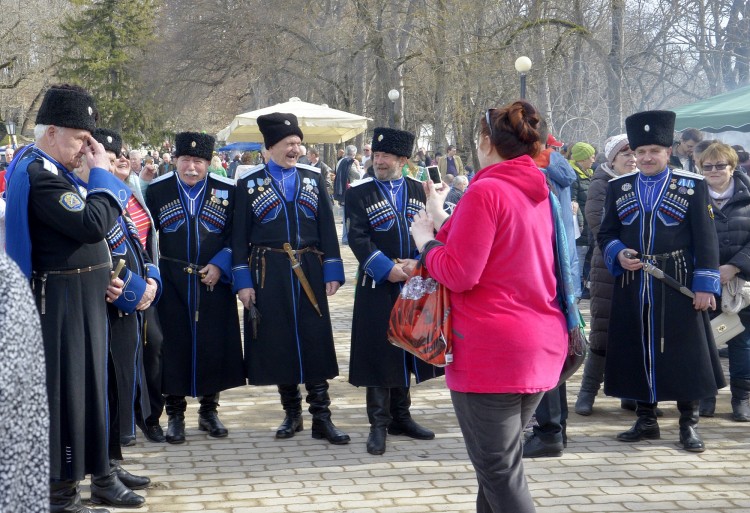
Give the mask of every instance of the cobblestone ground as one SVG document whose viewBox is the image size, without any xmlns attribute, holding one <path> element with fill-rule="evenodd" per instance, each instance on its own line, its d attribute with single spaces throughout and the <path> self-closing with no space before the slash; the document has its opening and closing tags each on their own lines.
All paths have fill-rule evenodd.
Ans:
<svg viewBox="0 0 750 513">
<path fill-rule="evenodd" d="M 224 513 L 271 513 L 314 512 L 347 513 L 474 512 L 476 482 L 452 408 L 443 378 L 412 388 L 412 412 L 418 421 L 437 432 L 433 441 L 418 441 L 399 436 L 389 436 L 384 456 L 371 456 L 364 449 L 369 426 L 365 414 L 364 391 L 347 384 L 349 342 L 356 261 L 347 246 L 342 248 L 348 282 L 330 302 L 341 375 L 331 383 L 333 421 L 352 436 L 351 444 L 336 447 L 310 437 L 310 415 L 304 412 L 305 429 L 290 440 L 274 440 L 274 432 L 283 415 L 275 387 L 245 387 L 221 393 L 220 416 L 230 431 L 227 439 L 212 439 L 197 429 L 197 400 L 190 401 L 187 416 L 187 443 L 178 446 L 150 443 L 139 431 L 137 445 L 124 449 L 127 470 L 152 477 L 153 485 L 144 492 L 148 504 L 137 511 L 167 513 L 189 511 Z M 596 512 L 650 512 L 737 513 L 750 511 L 750 424 L 730 421 L 729 389 L 721 390 L 715 418 L 701 420 L 699 427 L 709 449 L 700 455 L 678 450 L 677 413 L 674 403 L 663 403 L 662 439 L 634 444 L 617 443 L 614 436 L 631 425 L 635 414 L 620 409 L 618 400 L 599 396 L 592 417 L 580 417 L 571 411 L 580 383 L 580 372 L 567 384 L 571 413 L 568 423 L 569 444 L 562 457 L 524 461 L 530 487 L 540 513 Z M 589 304 L 582 302 L 586 316 Z"/>
</svg>

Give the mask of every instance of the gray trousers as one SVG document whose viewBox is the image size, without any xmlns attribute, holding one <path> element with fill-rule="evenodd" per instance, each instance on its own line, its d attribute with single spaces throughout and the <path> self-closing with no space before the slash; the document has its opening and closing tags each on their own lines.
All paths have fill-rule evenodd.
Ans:
<svg viewBox="0 0 750 513">
<path fill-rule="evenodd" d="M 522 433 L 542 397 L 543 393 L 529 394 L 489 394 L 450 392 L 454 408 L 465 442 L 468 454 L 474 466 L 478 482 L 477 513 L 535 513 L 535 507 L 529 491 L 523 468 L 522 451 Z"/>
</svg>

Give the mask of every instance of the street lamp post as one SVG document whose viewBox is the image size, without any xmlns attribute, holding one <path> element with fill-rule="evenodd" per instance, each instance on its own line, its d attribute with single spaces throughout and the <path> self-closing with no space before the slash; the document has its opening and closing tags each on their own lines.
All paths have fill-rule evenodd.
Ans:
<svg viewBox="0 0 750 513">
<path fill-rule="evenodd" d="M 388 98 L 391 102 L 391 106 L 389 124 L 389 128 L 395 128 L 395 105 L 396 101 L 400 98 L 400 94 L 398 90 L 392 88 L 388 93 Z"/>
<path fill-rule="evenodd" d="M 517 58 L 514 65 L 516 70 L 520 75 L 520 98 L 525 100 L 526 96 L 526 75 L 532 66 L 532 61 L 526 56 L 522 56 Z"/>
<path fill-rule="evenodd" d="M 16 132 L 16 121 L 12 118 L 7 118 L 5 124 L 6 131 L 9 137 L 9 144 L 14 151 L 16 148 L 15 138 Z"/>
</svg>

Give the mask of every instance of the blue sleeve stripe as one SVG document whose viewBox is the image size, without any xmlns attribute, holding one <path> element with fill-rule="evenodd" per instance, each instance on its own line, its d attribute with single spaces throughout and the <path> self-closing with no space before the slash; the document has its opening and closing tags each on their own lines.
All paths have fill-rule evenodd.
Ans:
<svg viewBox="0 0 750 513">
<path fill-rule="evenodd" d="M 620 252 L 621 251 L 628 248 L 618 239 L 614 239 L 605 246 L 603 253 L 605 264 L 612 275 L 616 277 L 623 274 L 624 270 L 621 266 L 617 257 Z"/>
<path fill-rule="evenodd" d="M 694 269 L 692 288 L 693 292 L 706 292 L 716 294 L 720 294 L 721 290 L 720 275 L 718 271 L 711 269 Z"/>
</svg>

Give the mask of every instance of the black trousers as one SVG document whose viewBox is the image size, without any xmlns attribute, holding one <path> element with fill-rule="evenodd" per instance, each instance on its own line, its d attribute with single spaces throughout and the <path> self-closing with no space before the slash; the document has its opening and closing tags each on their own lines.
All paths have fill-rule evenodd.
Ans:
<svg viewBox="0 0 750 513">
<path fill-rule="evenodd" d="M 563 442 L 563 436 L 568 416 L 568 408 L 567 401 L 566 384 L 563 382 L 560 386 L 544 393 L 535 413 L 538 426 L 534 426 L 534 434 L 538 436 L 544 441 L 549 443 L 556 442 Z"/>
<path fill-rule="evenodd" d="M 144 316 L 146 324 L 146 343 L 144 348 L 143 359 L 146 382 L 148 388 L 150 401 L 151 413 L 149 417 L 145 419 L 146 425 L 154 425 L 159 423 L 159 420 L 164 408 L 165 402 L 162 392 L 162 346 L 163 336 L 156 307 L 155 305 L 148 308 L 145 312 Z"/>
</svg>

